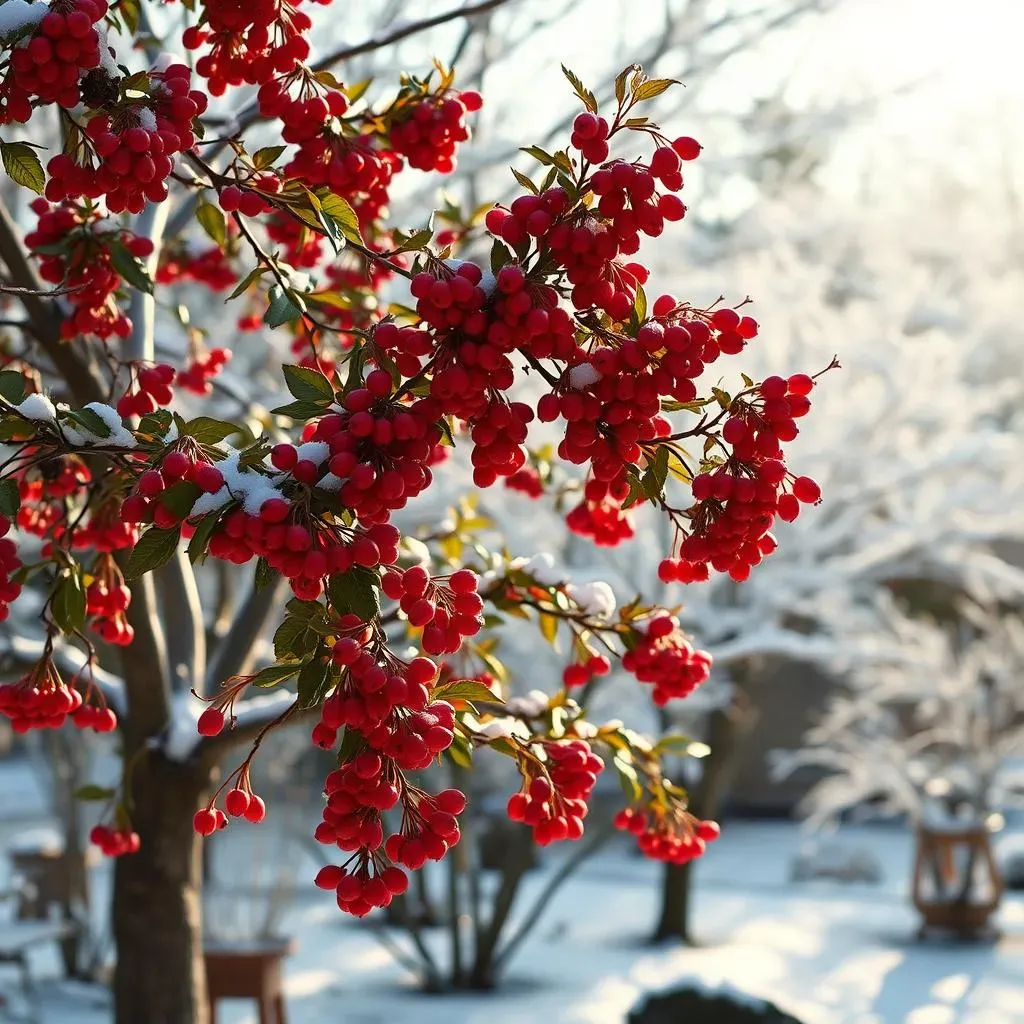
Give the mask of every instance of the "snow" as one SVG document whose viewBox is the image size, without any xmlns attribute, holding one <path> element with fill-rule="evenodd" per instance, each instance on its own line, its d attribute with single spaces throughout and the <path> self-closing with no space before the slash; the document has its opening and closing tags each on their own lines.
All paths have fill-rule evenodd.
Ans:
<svg viewBox="0 0 1024 1024">
<path fill-rule="evenodd" d="M 45 3 L 29 3 L 24 0 L 9 0 L 0 6 L 0 37 L 6 38 L 19 33 L 32 26 L 38 25 L 49 10 L 49 6 Z"/>
<path fill-rule="evenodd" d="M 157 128 L 157 122 L 154 113 L 148 108 L 140 105 L 136 109 L 140 127 L 149 132 L 154 132 Z"/>
<path fill-rule="evenodd" d="M 296 698 L 294 693 L 284 689 L 276 689 L 269 692 L 256 694 L 248 697 L 236 705 L 234 709 L 234 728 L 247 727 L 263 720 L 271 718 L 276 714 L 284 711 L 288 707 L 295 703 Z"/>
<path fill-rule="evenodd" d="M 330 455 L 330 447 L 328 443 L 323 441 L 308 441 L 298 446 L 297 450 L 297 457 L 299 461 L 309 461 L 318 466 L 322 464 Z"/>
<path fill-rule="evenodd" d="M 569 387 L 575 390 L 581 390 L 595 383 L 600 380 L 602 375 L 591 363 L 582 363 L 570 368 L 568 378 Z"/>
<path fill-rule="evenodd" d="M 71 443 L 80 446 L 100 446 L 122 448 L 134 448 L 137 444 L 137 440 L 132 432 L 124 426 L 122 419 L 115 409 L 103 403 L 93 402 L 87 404 L 84 408 L 94 412 L 108 428 L 109 433 L 108 437 L 101 437 L 82 425 L 72 426 L 68 421 L 62 422 L 62 431 Z"/>
<path fill-rule="evenodd" d="M 224 487 L 213 495 L 201 495 L 193 505 L 191 515 L 200 515 L 220 507 L 232 498 L 238 500 L 247 514 L 257 516 L 265 501 L 283 496 L 268 477 L 253 468 L 240 466 L 241 451 L 225 445 L 228 450 L 226 458 L 216 463 L 216 468 L 221 471 L 225 481 Z"/>
<path fill-rule="evenodd" d="M 31 394 L 26 397 L 16 408 L 23 417 L 35 422 L 45 422 L 54 423 L 56 419 L 56 409 L 53 403 L 47 396 L 40 394 Z M 0 7 L 0 14 L 4 11 L 5 7 Z"/>
<path fill-rule="evenodd" d="M 616 608 L 616 601 L 614 592 L 610 584 L 603 581 L 592 581 L 587 583 L 577 584 L 568 584 L 565 589 L 567 594 L 579 607 L 583 611 L 589 615 L 604 619 L 611 618 Z"/>
<path fill-rule="evenodd" d="M 160 744 L 166 757 L 170 760 L 181 763 L 187 761 L 192 755 L 199 743 L 200 737 L 197 727 L 198 719 L 207 706 L 205 702 L 201 700 L 189 691 L 178 691 L 171 695 L 171 705 L 168 726 Z"/>
<path fill-rule="evenodd" d="M 549 903 L 537 927 L 516 957 L 506 986 L 488 994 L 422 996 L 366 925 L 342 917 L 327 898 L 302 884 L 318 864 L 297 846 L 286 847 L 298 887 L 281 929 L 297 938 L 297 953 L 285 961 L 285 987 L 289 1024 L 319 1024 L 339 1017 L 361 1024 L 494 1024 L 622 1024 L 629 1009 L 647 995 L 685 984 L 755 1003 L 769 1000 L 807 1024 L 1005 1024 L 1018 1018 L 1024 973 L 1015 936 L 1024 926 L 1024 898 L 1006 896 L 998 922 L 1008 935 L 997 944 L 914 943 L 917 917 L 907 899 L 912 849 L 905 829 L 859 828 L 848 832 L 876 851 L 887 866 L 884 884 L 848 886 L 828 881 L 788 884 L 787 864 L 802 842 L 800 830 L 790 823 L 734 823 L 696 869 L 695 916 L 698 947 L 648 946 L 642 942 L 654 919 L 660 866 L 632 855 L 625 844 L 615 843 L 587 861 Z M 43 1019 L 69 1024 L 107 1024 L 102 990 L 48 982 L 43 985 Z M 235 825 L 214 843 L 232 880 L 248 878 L 256 843 L 267 844 L 272 820 L 256 829 Z M 541 868 L 528 874 L 513 916 L 522 918 L 566 853 L 553 847 L 543 853 Z M 221 1024 L 256 1024 L 255 1007 L 242 1001 L 222 1004 Z M 445 929 L 427 929 L 423 938 L 442 963 L 448 946 Z M 109 862 L 99 866 L 97 881 L 105 884 Z M 404 950 L 409 947 L 401 932 L 389 933 Z"/>
</svg>

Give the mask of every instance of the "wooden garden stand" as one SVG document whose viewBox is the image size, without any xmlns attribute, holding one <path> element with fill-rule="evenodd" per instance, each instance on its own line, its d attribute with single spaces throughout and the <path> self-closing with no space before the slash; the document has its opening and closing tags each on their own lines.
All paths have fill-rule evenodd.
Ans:
<svg viewBox="0 0 1024 1024">
<path fill-rule="evenodd" d="M 260 941 L 249 943 L 207 943 L 204 949 L 211 1020 L 212 1024 L 217 1022 L 217 1002 L 222 999 L 249 999 L 257 1002 L 259 1024 L 287 1024 L 283 991 L 282 960 L 296 950 L 294 939 Z"/>
<path fill-rule="evenodd" d="M 992 852 L 989 829 L 982 825 L 949 826 L 938 828 L 923 825 L 918 827 L 913 882 L 913 903 L 923 917 L 918 937 L 924 937 L 929 929 L 951 932 L 962 938 L 979 938 L 992 934 L 988 921 L 997 908 L 1004 890 L 1004 883 Z"/>
</svg>

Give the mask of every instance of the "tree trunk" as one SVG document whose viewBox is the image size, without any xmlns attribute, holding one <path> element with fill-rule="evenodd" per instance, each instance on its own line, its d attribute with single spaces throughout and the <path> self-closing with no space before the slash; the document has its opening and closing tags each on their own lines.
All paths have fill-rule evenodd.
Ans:
<svg viewBox="0 0 1024 1024">
<path fill-rule="evenodd" d="M 209 1024 L 202 945 L 200 892 L 201 874 L 200 843 L 192 828 L 192 819 L 210 779 L 209 770 L 194 764 L 172 763 L 156 752 L 141 755 L 132 772 L 132 823 L 142 840 L 139 853 L 118 858 L 115 869 L 113 911 L 117 959 L 114 981 L 115 1024 Z"/>
<path fill-rule="evenodd" d="M 742 741 L 753 728 L 757 718 L 756 710 L 740 691 L 731 707 L 713 710 L 710 717 L 707 741 L 712 750 L 704 761 L 702 777 L 690 796 L 689 810 L 700 819 L 714 818 L 732 781 Z M 653 937 L 654 942 L 677 938 L 688 944 L 692 942 L 690 927 L 693 862 L 682 865 L 665 864 L 663 871 L 662 899 L 659 919 Z"/>
</svg>

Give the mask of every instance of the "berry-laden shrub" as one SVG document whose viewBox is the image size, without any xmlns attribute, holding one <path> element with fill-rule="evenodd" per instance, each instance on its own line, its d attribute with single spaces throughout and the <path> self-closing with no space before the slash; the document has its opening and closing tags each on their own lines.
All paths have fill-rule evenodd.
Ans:
<svg viewBox="0 0 1024 1024">
<path fill-rule="evenodd" d="M 146 856 L 146 834 L 134 830 L 145 758 L 181 758 L 179 733 L 153 663 L 124 657 L 125 690 L 109 708 L 91 670 L 113 646 L 154 645 L 160 623 L 143 576 L 204 573 L 207 559 L 252 568 L 256 593 L 283 578 L 291 598 L 274 605 L 273 662 L 214 681 L 186 680 L 207 705 L 185 757 L 207 771 L 234 739 L 252 751 L 193 812 L 193 830 L 205 837 L 235 821 L 261 822 L 268 808 L 252 787 L 252 761 L 269 730 L 305 720 L 314 745 L 336 753 L 315 838 L 338 853 L 315 879 L 346 913 L 363 916 L 405 890 L 411 873 L 457 844 L 464 794 L 424 789 L 421 772 L 444 756 L 466 766 L 481 747 L 514 760 L 523 781 L 507 809 L 543 845 L 581 838 L 595 781 L 610 763 L 629 796 L 616 821 L 648 856 L 677 863 L 700 855 L 719 829 L 688 814 L 685 791 L 664 776 L 659 759 L 672 742 L 653 743 L 622 725 L 588 720 L 589 696 L 618 664 L 660 705 L 685 697 L 709 677 L 711 658 L 684 635 L 672 611 L 634 601 L 619 609 L 606 585 L 575 586 L 543 565 L 485 551 L 472 514 L 413 539 L 391 519 L 434 486 L 433 468 L 455 446 L 469 451 L 475 487 L 507 486 L 538 498 L 573 495 L 567 526 L 603 546 L 629 539 L 633 507 L 651 504 L 674 526 L 660 577 L 685 584 L 722 571 L 740 582 L 776 547 L 771 528 L 820 498 L 816 483 L 789 470 L 783 447 L 797 436 L 818 378 L 802 373 L 708 391 L 701 381 L 757 341 L 759 326 L 746 310 L 652 294 L 641 247 L 683 219 L 683 167 L 702 152 L 693 138 L 668 136 L 641 109 L 672 84 L 630 68 L 615 80 L 615 104 L 607 110 L 567 71 L 583 107 L 562 150 L 527 149 L 541 167 L 536 180 L 517 172 L 523 194 L 444 230 L 403 231 L 387 223 L 391 182 L 409 169 L 451 174 L 483 100 L 440 66 L 424 79 L 404 75 L 397 95 L 377 105 L 310 60 L 308 3 L 200 3 L 182 41 L 196 64 L 149 60 L 144 47 L 115 54 L 106 27 L 134 31 L 123 7 L 92 0 L 38 2 L 5 43 L 3 119 L 29 123 L 50 104 L 61 108 L 64 147 L 42 163 L 26 143 L 4 143 L 4 164 L 17 182 L 40 191 L 20 260 L 3 251 L 33 320 L 0 376 L 0 430 L 11 452 L 0 468 L 0 616 L 27 586 L 44 594 L 45 653 L 23 678 L 2 688 L 0 710 L 20 730 L 74 723 L 102 732 L 124 725 L 126 775 L 93 839 L 109 856 Z M 183 317 L 173 289 L 227 290 L 244 305 L 239 332 L 258 326 L 284 333 L 297 360 L 279 371 L 292 399 L 268 413 L 257 436 L 252 423 L 185 413 L 178 392 L 211 396 L 238 340 L 220 324 L 198 329 Z M 552 699 L 508 702 L 494 635 L 511 616 L 535 618 L 545 639 L 570 645 L 563 687 Z M 249 84 L 259 89 L 225 140 L 201 141 L 208 100 Z M 183 366 L 155 359 L 152 292 L 190 331 Z M 150 213 L 171 191 L 207 239 L 162 239 Z M 270 121 L 282 143 L 249 152 L 246 132 L 258 120 Z M 84 652 L 83 671 L 65 680 L 54 653 L 61 644 Z M 407 278 L 409 299 L 389 306 L 387 291 Z M 532 402 L 518 386 L 526 376 L 543 387 Z M 536 447 L 540 424 L 556 442 Z M 556 485 L 555 465 L 574 476 Z M 32 559 L 18 553 L 32 535 Z"/>
</svg>

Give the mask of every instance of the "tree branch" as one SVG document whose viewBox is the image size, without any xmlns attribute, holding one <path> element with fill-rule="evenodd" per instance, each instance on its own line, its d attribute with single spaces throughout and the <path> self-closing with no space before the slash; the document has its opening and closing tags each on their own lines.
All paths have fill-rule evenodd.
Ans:
<svg viewBox="0 0 1024 1024">
<path fill-rule="evenodd" d="M 128 750 L 134 750 L 152 736 L 159 734 L 166 726 L 170 711 L 170 691 L 168 680 L 166 643 L 162 631 L 156 628 L 156 596 L 151 574 L 130 582 L 132 599 L 125 615 L 135 634 L 133 643 L 121 649 L 121 660 L 129 713 L 126 742 Z M 122 572 L 127 562 L 127 552 L 120 552 L 118 559 Z"/>
<path fill-rule="evenodd" d="M 172 560 L 156 571 L 156 583 L 163 615 L 164 631 L 168 639 L 170 685 L 172 690 L 202 686 L 205 677 L 206 657 L 206 636 L 200 597 L 194 571 L 185 552 L 179 549 Z"/>
<path fill-rule="evenodd" d="M 482 0 L 476 3 L 467 3 L 434 16 L 417 21 L 401 24 L 384 35 L 379 35 L 354 46 L 341 49 L 323 58 L 312 66 L 314 71 L 326 70 L 336 64 L 386 47 L 408 37 L 460 18 L 469 18 L 492 10 L 509 2 L 509 0 Z"/>
<path fill-rule="evenodd" d="M 214 652 L 209 662 L 205 679 L 206 688 L 208 692 L 229 677 L 242 674 L 251 666 L 254 655 L 254 644 L 265 626 L 271 612 L 279 606 L 283 598 L 284 578 L 276 575 L 273 580 L 259 590 L 251 589 L 242 607 L 237 613 L 229 630 Z"/>
</svg>

